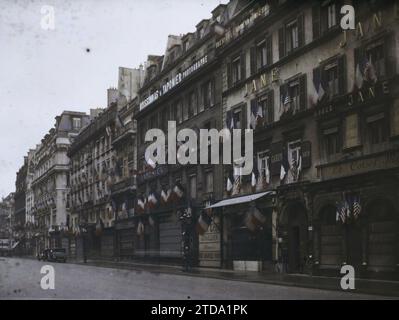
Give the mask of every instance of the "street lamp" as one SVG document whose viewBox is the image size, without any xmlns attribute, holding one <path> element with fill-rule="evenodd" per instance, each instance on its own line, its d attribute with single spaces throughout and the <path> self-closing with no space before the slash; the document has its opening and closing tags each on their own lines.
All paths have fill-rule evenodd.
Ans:
<svg viewBox="0 0 399 320">
<path fill-rule="evenodd" d="M 192 211 L 191 207 L 189 207 L 183 210 L 182 209 L 179 219 L 182 224 L 182 238 L 181 242 L 183 250 L 183 272 L 189 272 L 192 267 L 192 236 L 193 222 Z"/>
<path fill-rule="evenodd" d="M 87 263 L 87 259 L 86 244 L 87 225 L 86 223 L 81 223 L 79 226 L 80 231 L 82 235 L 83 253 L 83 259 L 84 263 Z"/>
</svg>

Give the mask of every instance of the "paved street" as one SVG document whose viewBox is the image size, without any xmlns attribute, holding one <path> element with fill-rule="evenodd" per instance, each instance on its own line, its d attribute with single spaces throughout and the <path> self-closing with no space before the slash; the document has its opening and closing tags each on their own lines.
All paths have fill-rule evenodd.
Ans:
<svg viewBox="0 0 399 320">
<path fill-rule="evenodd" d="M 377 299 L 381 297 L 332 291 L 271 285 L 195 277 L 129 270 L 117 269 L 71 264 L 51 263 L 45 263 L 27 259 L 9 258 L 0 258 L 0 299 L 134 299 L 280 299 Z M 41 267 L 46 264 L 54 265 L 55 273 L 55 290 L 43 290 L 40 286 L 40 281 L 43 276 L 40 272 Z"/>
</svg>

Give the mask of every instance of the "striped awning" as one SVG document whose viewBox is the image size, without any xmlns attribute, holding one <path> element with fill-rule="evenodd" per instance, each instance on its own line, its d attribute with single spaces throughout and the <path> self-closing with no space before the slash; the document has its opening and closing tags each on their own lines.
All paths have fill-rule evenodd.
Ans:
<svg viewBox="0 0 399 320">
<path fill-rule="evenodd" d="M 220 201 L 204 209 L 210 209 L 214 208 L 223 207 L 251 202 L 261 198 L 269 195 L 270 196 L 274 195 L 277 193 L 274 191 L 268 191 L 266 192 L 258 193 L 244 196 L 227 199 Z"/>
</svg>

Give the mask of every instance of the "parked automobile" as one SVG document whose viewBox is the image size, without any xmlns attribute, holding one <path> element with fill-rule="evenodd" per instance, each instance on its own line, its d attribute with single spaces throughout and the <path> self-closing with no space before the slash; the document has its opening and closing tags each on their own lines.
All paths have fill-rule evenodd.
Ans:
<svg viewBox="0 0 399 320">
<path fill-rule="evenodd" d="M 55 262 L 59 261 L 66 262 L 66 249 L 62 248 L 55 248 L 57 249 L 52 249 L 50 252 L 51 261 L 55 261 Z"/>
<path fill-rule="evenodd" d="M 55 248 L 53 249 L 44 249 L 37 257 L 39 261 L 55 261 L 53 262 L 61 261 L 65 263 L 66 261 L 66 250 L 63 248 Z"/>
<path fill-rule="evenodd" d="M 47 261 L 49 258 L 50 253 L 50 249 L 45 249 L 41 251 L 37 256 L 38 260 L 41 261 L 41 260 L 43 261 Z"/>
</svg>

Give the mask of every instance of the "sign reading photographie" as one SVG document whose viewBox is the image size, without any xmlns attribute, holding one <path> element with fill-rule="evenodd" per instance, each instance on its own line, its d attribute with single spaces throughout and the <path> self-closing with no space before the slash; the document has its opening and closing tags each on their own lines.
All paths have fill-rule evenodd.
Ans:
<svg viewBox="0 0 399 320">
<path fill-rule="evenodd" d="M 208 57 L 209 56 L 205 55 L 183 71 L 177 74 L 168 81 L 157 90 L 147 97 L 147 98 L 140 102 L 140 110 L 142 110 L 154 102 L 181 83 L 184 79 L 188 77 L 206 64 L 208 63 Z"/>
<path fill-rule="evenodd" d="M 205 234 L 199 236 L 199 262 L 200 266 L 213 267 L 220 267 L 221 249 L 221 241 L 220 232 L 217 226 L 219 223 L 219 218 L 215 217 Z"/>
</svg>

